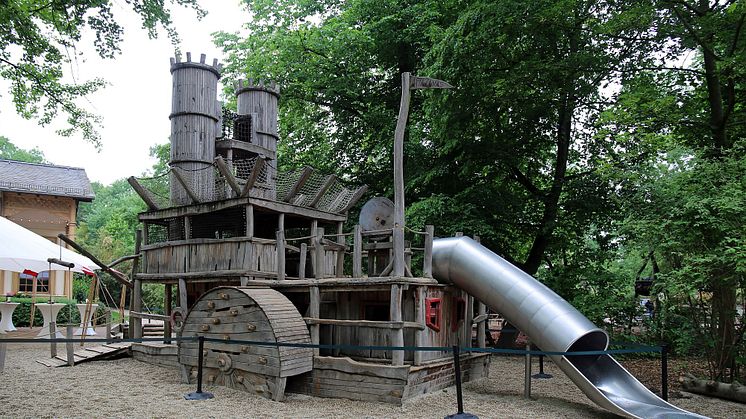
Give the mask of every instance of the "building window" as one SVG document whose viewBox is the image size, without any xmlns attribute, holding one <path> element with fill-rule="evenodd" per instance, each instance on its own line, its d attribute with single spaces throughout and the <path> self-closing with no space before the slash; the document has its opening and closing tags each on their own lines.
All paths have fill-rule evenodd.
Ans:
<svg viewBox="0 0 746 419">
<path fill-rule="evenodd" d="M 426 325 L 431 329 L 436 331 L 440 331 L 441 321 L 441 298 L 426 298 Z"/>
<path fill-rule="evenodd" d="M 36 278 L 37 286 L 36 292 L 45 294 L 49 292 L 49 285 L 50 271 L 45 271 L 38 273 Z M 29 293 L 33 293 L 33 286 L 34 278 L 32 275 L 25 273 L 21 273 L 19 276 L 19 292 Z"/>
</svg>

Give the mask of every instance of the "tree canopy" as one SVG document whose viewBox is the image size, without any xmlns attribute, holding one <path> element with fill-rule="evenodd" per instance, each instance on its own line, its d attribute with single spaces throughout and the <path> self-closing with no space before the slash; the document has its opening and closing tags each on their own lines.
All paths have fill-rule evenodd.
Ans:
<svg viewBox="0 0 746 419">
<path fill-rule="evenodd" d="M 414 94 L 405 148 L 405 173 L 408 225 L 434 224 L 440 236 L 460 231 L 479 235 L 484 243 L 532 274 L 539 277 L 597 321 L 626 327 L 638 308 L 633 283 L 640 264 L 651 253 L 660 263 L 653 298 L 659 313 L 649 330 L 681 348 L 709 348 L 713 377 L 723 377 L 743 350 L 743 327 L 736 327 L 736 299 L 743 296 L 744 278 L 742 252 L 744 244 L 742 164 L 744 104 L 744 23 L 746 7 L 743 1 L 642 0 L 638 1 L 431 1 L 246 1 L 254 15 L 247 37 L 219 32 L 214 41 L 228 53 L 227 80 L 248 77 L 273 79 L 282 85 L 280 160 L 283 165 L 310 164 L 369 185 L 374 193 L 391 196 L 391 147 L 402 71 L 443 79 L 458 87 L 452 92 Z M 684 306 L 695 307 L 706 318 L 698 324 Z M 705 332 L 683 339 L 684 324 Z"/>
<path fill-rule="evenodd" d="M 86 139 L 100 147 L 98 128 L 101 118 L 76 101 L 106 85 L 102 78 L 78 82 L 66 77 L 65 66 L 75 60 L 80 53 L 77 49 L 85 32 L 95 33 L 93 45 L 101 58 L 114 58 L 120 51 L 119 46 L 123 38 L 123 29 L 114 16 L 114 2 L 107 0 L 88 0 L 71 2 L 20 0 L 5 0 L 0 2 L 0 76 L 11 84 L 9 92 L 17 113 L 27 119 L 36 119 L 42 125 L 50 124 L 61 112 L 67 120 L 67 126 L 57 133 L 68 136 L 78 131 Z M 198 6 L 195 0 L 128 0 L 125 4 L 140 16 L 143 27 L 151 38 L 155 38 L 162 27 L 166 32 L 178 50 L 178 36 L 171 22 L 171 7 L 175 5 L 193 7 L 201 17 L 204 13 Z"/>
</svg>

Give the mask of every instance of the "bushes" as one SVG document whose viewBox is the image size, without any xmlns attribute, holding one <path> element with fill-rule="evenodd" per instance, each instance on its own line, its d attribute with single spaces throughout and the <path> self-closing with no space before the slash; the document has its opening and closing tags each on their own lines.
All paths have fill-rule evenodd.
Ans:
<svg viewBox="0 0 746 419">
<path fill-rule="evenodd" d="M 69 324 L 80 325 L 80 314 L 76 305 L 76 301 L 63 298 L 55 298 L 55 302 L 67 304 L 59 312 L 56 320 L 58 324 Z M 16 327 L 28 327 L 30 320 L 31 298 L 12 298 L 11 301 L 20 303 L 13 313 L 13 322 Z M 105 317 L 106 309 L 104 306 L 100 305 L 97 309 L 93 317 L 97 324 L 104 324 L 106 319 Z M 43 325 L 43 315 L 37 310 L 34 317 L 34 326 L 39 327 Z M 36 298 L 37 304 L 46 303 L 48 299 L 42 298 Z"/>
</svg>

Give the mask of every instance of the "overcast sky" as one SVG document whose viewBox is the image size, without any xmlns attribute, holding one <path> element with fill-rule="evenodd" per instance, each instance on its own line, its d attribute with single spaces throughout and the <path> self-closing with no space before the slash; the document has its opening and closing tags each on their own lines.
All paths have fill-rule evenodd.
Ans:
<svg viewBox="0 0 746 419">
<path fill-rule="evenodd" d="M 88 109 L 103 117 L 103 127 L 100 131 L 102 146 L 100 151 L 80 137 L 60 137 L 55 132 L 65 120 L 51 126 L 41 127 L 34 121 L 27 121 L 16 115 L 6 82 L 0 81 L 0 135 L 7 137 L 17 146 L 26 149 L 38 147 L 49 161 L 56 164 L 83 167 L 91 180 L 109 184 L 115 180 L 133 175 L 138 176 L 153 165 L 154 160 L 148 156 L 150 146 L 168 141 L 170 127 L 168 116 L 170 112 L 171 80 L 169 69 L 169 58 L 173 56 L 173 47 L 165 33 L 161 33 L 158 39 L 149 40 L 136 15 L 117 2 L 116 17 L 125 30 L 121 54 L 112 60 L 99 59 L 92 47 L 81 45 L 78 50 L 84 53 L 84 61 L 79 58 L 77 66 L 64 68 L 67 74 L 74 72 L 79 81 L 98 76 L 103 77 L 110 85 L 89 97 L 90 103 L 83 102 Z M 172 15 L 175 26 L 181 38 L 182 53 L 192 52 L 192 60 L 198 60 L 200 53 L 205 53 L 210 64 L 215 57 L 222 61 L 222 53 L 212 44 L 210 33 L 221 30 L 231 32 L 240 31 L 250 15 L 238 0 L 201 0 L 202 6 L 209 14 L 199 22 L 194 11 L 177 7 Z"/>
</svg>

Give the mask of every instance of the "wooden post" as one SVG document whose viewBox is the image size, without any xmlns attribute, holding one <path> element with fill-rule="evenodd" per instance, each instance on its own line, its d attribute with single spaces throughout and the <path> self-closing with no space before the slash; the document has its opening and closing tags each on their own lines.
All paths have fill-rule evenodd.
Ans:
<svg viewBox="0 0 746 419">
<path fill-rule="evenodd" d="M 308 247 L 306 243 L 301 243 L 300 246 L 299 264 L 298 271 L 298 276 L 301 280 L 305 279 L 305 274 L 307 254 L 308 253 L 307 248 Z"/>
<path fill-rule="evenodd" d="M 244 198 L 249 196 L 250 191 L 254 186 L 257 180 L 259 175 L 264 167 L 265 163 L 265 158 L 262 156 L 258 156 L 250 174 L 242 191 L 240 197 Z"/>
<path fill-rule="evenodd" d="M 405 131 L 408 117 L 410 101 L 410 72 L 404 72 L 401 76 L 402 94 L 401 92 L 400 108 L 395 131 L 394 146 L 394 183 L 395 201 L 393 235 L 393 276 L 402 277 L 405 275 L 404 263 L 404 231 L 405 221 L 404 217 L 405 205 L 403 170 L 403 147 Z"/>
<path fill-rule="evenodd" d="M 434 234 L 434 225 L 425 225 L 426 232 L 424 246 L 423 269 L 423 277 L 428 278 L 432 278 L 432 254 Z"/>
<path fill-rule="evenodd" d="M 183 310 L 182 313 L 186 314 L 188 309 L 187 288 L 186 282 L 183 278 L 179 278 L 178 282 L 179 284 L 179 304 L 181 309 Z"/>
<path fill-rule="evenodd" d="M 106 342 L 107 344 L 113 342 L 112 335 L 112 327 L 113 317 L 112 312 L 108 307 L 106 310 L 106 325 L 105 323 Z"/>
<path fill-rule="evenodd" d="M 324 228 L 316 228 L 316 236 L 314 239 L 315 255 L 315 264 L 314 273 L 316 279 L 322 279 L 324 276 L 324 251 L 323 242 Z"/>
<path fill-rule="evenodd" d="M 362 230 L 360 225 L 355 225 L 354 229 L 353 250 L 353 271 L 352 276 L 355 278 L 362 278 Z"/>
<path fill-rule="evenodd" d="M 172 313 L 172 284 L 165 284 L 164 295 L 164 311 L 165 315 L 170 317 Z M 164 344 L 171 344 L 172 330 L 170 321 L 164 321 Z"/>
<path fill-rule="evenodd" d="M 201 202 L 197 194 L 193 191 L 191 186 L 179 171 L 181 170 L 177 167 L 172 167 L 171 172 L 177 180 L 181 185 L 190 199 L 192 203 L 196 204 Z"/>
<path fill-rule="evenodd" d="M 191 227 L 192 221 L 191 216 L 186 215 L 188 216 L 184 216 L 184 238 L 187 239 L 191 239 L 192 237 L 192 231 Z"/>
<path fill-rule="evenodd" d="M 477 346 L 480 348 L 486 348 L 486 329 L 489 322 L 486 318 L 483 321 L 477 324 Z M 477 306 L 478 314 L 478 318 L 484 318 L 486 315 L 486 308 L 485 304 L 479 301 Z"/>
<path fill-rule="evenodd" d="M 236 196 L 240 196 L 242 190 L 238 184 L 229 167 L 226 163 L 222 156 L 217 156 L 214 160 L 215 163 L 222 176 L 226 179 L 226 181 L 230 187 L 235 193 Z"/>
<path fill-rule="evenodd" d="M 133 299 L 133 303 L 131 306 L 131 311 L 142 312 L 142 281 L 138 279 L 134 279 Z M 142 337 L 142 318 L 130 315 L 131 322 L 133 322 L 132 337 L 136 339 Z"/>
<path fill-rule="evenodd" d="M 308 205 L 310 207 L 315 208 L 320 201 L 323 196 L 328 190 L 336 181 L 336 175 L 328 175 L 325 180 L 320 189 L 319 189 L 314 197 Z"/>
<path fill-rule="evenodd" d="M 158 210 L 159 207 L 153 198 L 150 192 L 140 185 L 134 176 L 130 176 L 127 180 L 132 187 L 135 191 L 146 204 L 151 211 Z"/>
<path fill-rule="evenodd" d="M 337 227 L 337 243 L 344 247 L 343 248 L 337 251 L 336 271 L 335 269 L 336 277 L 340 278 L 344 276 L 344 262 L 345 252 L 344 248 L 346 243 L 343 233 L 344 222 L 338 222 Z"/>
<path fill-rule="evenodd" d="M 276 232 L 277 270 L 277 279 L 281 281 L 285 279 L 285 244 L 284 233 L 281 229 Z"/>
<path fill-rule="evenodd" d="M 51 321 L 49 324 L 49 338 L 52 339 L 56 339 L 56 321 Z M 55 358 L 57 355 L 57 346 L 56 342 L 52 341 L 50 344 L 50 358 Z M 85 326 L 85 321 L 84 324 Z"/>
<path fill-rule="evenodd" d="M 425 303 L 425 299 L 427 292 L 427 286 L 420 286 L 415 289 L 415 322 L 422 326 L 422 329 L 415 329 L 415 345 L 418 347 L 423 347 L 427 346 L 426 337 L 426 332 Z M 424 352 L 418 351 L 414 351 L 414 365 L 421 365 L 423 360 Z"/>
<path fill-rule="evenodd" d="M 246 237 L 253 238 L 254 234 L 254 216 L 253 205 L 249 204 L 246 207 Z"/>
<path fill-rule="evenodd" d="M 145 225 L 143 229 L 137 229 L 135 233 L 135 254 L 139 254 L 141 250 L 141 246 L 144 240 L 144 234 L 147 230 L 147 225 Z M 134 332 L 136 328 L 136 325 L 140 320 L 130 315 L 129 322 L 129 333 L 128 337 L 130 338 L 134 337 Z M 133 279 L 138 271 L 140 258 L 138 258 L 133 260 L 131 278 Z M 133 286 L 133 290 L 130 295 L 130 311 L 136 311 L 135 306 L 136 298 L 134 290 L 134 283 Z"/>
<path fill-rule="evenodd" d="M 309 288 L 310 297 L 309 312 L 309 317 L 314 319 L 318 319 L 320 315 L 320 292 L 318 286 L 313 286 Z M 310 326 L 311 343 L 317 345 L 320 343 L 319 337 L 320 325 L 315 323 Z M 319 356 L 319 349 L 314 347 L 314 355 Z"/>
<path fill-rule="evenodd" d="M 466 295 L 466 311 L 464 321 L 464 339 L 463 341 L 465 346 L 470 347 L 472 346 L 472 342 L 473 320 L 474 316 L 473 312 L 474 308 L 474 298 L 470 295 L 465 293 Z"/>
<path fill-rule="evenodd" d="M 288 192 L 286 196 L 282 198 L 285 202 L 290 202 L 300 191 L 303 186 L 307 181 L 313 173 L 313 169 L 309 166 L 305 166 L 302 170 L 302 172 L 298 179 L 291 188 Z"/>
<path fill-rule="evenodd" d="M 7 351 L 7 345 L 5 342 L 1 343 L 0 344 L 0 373 L 2 373 L 4 369 L 5 360 Z"/>
<path fill-rule="evenodd" d="M 240 279 L 240 284 L 243 288 L 244 287 L 248 285 L 249 277 L 245 276 L 241 276 Z"/>
<path fill-rule="evenodd" d="M 278 230 L 284 232 L 285 228 L 285 215 L 284 213 L 280 213 L 278 216 Z"/>
<path fill-rule="evenodd" d="M 397 284 L 391 285 L 390 298 L 390 320 L 393 322 L 402 322 L 402 290 L 401 286 Z M 390 330 L 391 342 L 391 346 L 404 346 L 403 328 L 398 328 Z M 404 364 L 404 351 L 398 350 L 394 350 L 392 353 L 392 365 L 398 366 Z"/>
<path fill-rule="evenodd" d="M 66 342 L 66 346 L 67 360 L 69 366 L 74 366 L 74 348 L 72 340 L 74 338 L 73 333 L 73 325 L 67 325 L 66 330 L 66 338 L 69 340 Z"/>
</svg>

